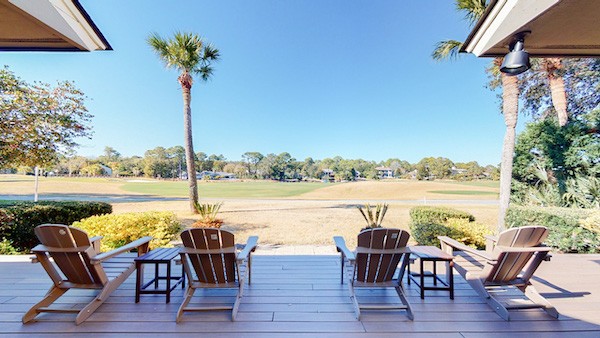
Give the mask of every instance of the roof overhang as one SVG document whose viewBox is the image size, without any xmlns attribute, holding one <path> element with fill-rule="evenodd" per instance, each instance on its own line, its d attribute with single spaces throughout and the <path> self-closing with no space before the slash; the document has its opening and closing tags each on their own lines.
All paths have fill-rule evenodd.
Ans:
<svg viewBox="0 0 600 338">
<path fill-rule="evenodd" d="M 83 51 L 112 50 L 112 48 L 81 5 L 78 0 L 0 0 L 0 51 Z"/>
<path fill-rule="evenodd" d="M 515 34 L 524 31 L 532 31 L 525 37 L 525 48 L 532 57 L 600 57 L 600 30 L 598 26 L 600 19 L 600 0 L 491 0 L 483 16 L 479 20 L 463 45 L 461 52 L 467 52 L 472 53 L 479 57 L 503 57 L 508 51 L 508 47 Z"/>
</svg>

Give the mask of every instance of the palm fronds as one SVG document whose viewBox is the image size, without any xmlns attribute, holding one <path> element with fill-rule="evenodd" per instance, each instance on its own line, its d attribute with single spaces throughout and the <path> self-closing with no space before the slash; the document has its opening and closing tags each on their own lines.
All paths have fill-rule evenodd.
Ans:
<svg viewBox="0 0 600 338">
<path fill-rule="evenodd" d="M 434 50 L 431 55 L 434 60 L 438 61 L 447 60 L 445 59 L 455 60 L 458 56 L 460 50 L 463 44 L 459 41 L 453 40 L 445 40 L 437 43 Z"/>
<path fill-rule="evenodd" d="M 220 57 L 219 50 L 210 44 L 206 42 L 198 34 L 177 32 L 171 39 L 164 39 L 156 33 L 152 33 L 147 39 L 147 42 L 155 52 L 160 59 L 164 62 L 167 68 L 175 68 L 183 74 L 186 73 L 199 75 L 201 79 L 205 81 L 209 79 L 213 72 L 212 63 L 218 61 Z"/>
<path fill-rule="evenodd" d="M 223 203 L 222 202 L 216 203 L 200 203 L 197 201 L 193 203 L 196 210 L 200 215 L 202 221 L 207 222 L 212 222 L 216 220 L 216 217 Z"/>
<path fill-rule="evenodd" d="M 367 222 L 367 226 L 373 228 L 377 228 L 381 227 L 382 222 L 388 208 L 388 204 L 384 203 L 382 204 L 377 204 L 374 208 L 367 204 L 363 207 L 364 206 L 357 206 L 357 207 L 366 221 Z"/>
</svg>

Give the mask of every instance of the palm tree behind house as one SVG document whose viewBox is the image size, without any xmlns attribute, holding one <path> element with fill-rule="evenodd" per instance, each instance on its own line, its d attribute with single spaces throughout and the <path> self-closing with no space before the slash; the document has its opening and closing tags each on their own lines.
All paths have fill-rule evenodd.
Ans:
<svg viewBox="0 0 600 338">
<path fill-rule="evenodd" d="M 207 43 L 197 34 L 176 32 L 172 38 L 167 40 L 162 38 L 156 33 L 151 34 L 147 39 L 148 43 L 168 68 L 174 68 L 180 72 L 178 79 L 182 89 L 184 107 L 183 111 L 184 115 L 184 131 L 185 149 L 187 169 L 187 176 L 189 184 L 189 196 L 190 210 L 195 213 L 194 203 L 198 200 L 198 194 L 192 135 L 191 110 L 191 89 L 193 82 L 193 75 L 199 76 L 201 80 L 206 81 L 210 78 L 213 72 L 212 63 L 218 61 L 220 55 L 218 49 Z"/>
</svg>

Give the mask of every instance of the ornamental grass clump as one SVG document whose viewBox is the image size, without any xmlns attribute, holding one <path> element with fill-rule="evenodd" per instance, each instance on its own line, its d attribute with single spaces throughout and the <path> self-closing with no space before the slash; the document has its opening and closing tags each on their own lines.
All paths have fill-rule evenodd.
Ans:
<svg viewBox="0 0 600 338">
<path fill-rule="evenodd" d="M 195 202 L 194 206 L 197 212 L 200 214 L 201 218 L 197 221 L 192 224 L 192 227 L 218 228 L 220 228 L 223 222 L 223 220 L 216 217 L 223 203 L 222 202 L 216 203 L 203 203 Z"/>
<path fill-rule="evenodd" d="M 384 203 L 382 204 L 377 204 L 374 208 L 367 204 L 363 207 L 364 206 L 357 206 L 362 215 L 367 223 L 367 228 L 380 228 L 388 208 L 388 204 Z"/>
</svg>

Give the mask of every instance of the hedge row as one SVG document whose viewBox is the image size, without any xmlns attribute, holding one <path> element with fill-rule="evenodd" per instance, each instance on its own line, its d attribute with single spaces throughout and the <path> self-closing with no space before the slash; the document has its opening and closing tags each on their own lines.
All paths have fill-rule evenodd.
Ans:
<svg viewBox="0 0 600 338">
<path fill-rule="evenodd" d="M 549 228 L 549 235 L 546 241 L 547 244 L 563 252 L 572 253 L 600 253 L 600 234 L 597 229 L 600 229 L 600 211 L 595 211 L 587 209 L 536 207 L 527 207 L 511 206 L 508 211 L 506 218 L 507 227 L 518 227 L 530 225 L 541 225 Z"/>
<path fill-rule="evenodd" d="M 0 201 L 0 240 L 6 239 L 11 242 L 13 247 L 17 250 L 23 252 L 27 252 L 34 246 L 39 243 L 34 233 L 34 228 L 41 224 L 48 223 L 63 224 L 70 225 L 74 222 L 91 216 L 112 213 L 112 205 L 100 202 L 56 201 L 30 202 L 16 201 Z"/>
<path fill-rule="evenodd" d="M 491 230 L 487 226 L 475 222 L 475 217 L 469 213 L 454 209 L 443 207 L 413 207 L 409 213 L 411 218 L 410 227 L 412 236 L 420 245 L 439 246 L 440 242 L 437 236 L 447 236 L 455 239 L 465 244 L 478 248 L 485 248 L 485 235 L 490 234 Z"/>
</svg>

